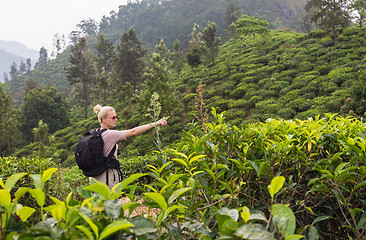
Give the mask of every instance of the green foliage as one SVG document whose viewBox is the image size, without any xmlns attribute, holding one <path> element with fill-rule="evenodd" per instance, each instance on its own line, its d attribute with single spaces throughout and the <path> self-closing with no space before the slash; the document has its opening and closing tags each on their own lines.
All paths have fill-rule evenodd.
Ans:
<svg viewBox="0 0 366 240">
<path fill-rule="evenodd" d="M 327 43 L 330 39 L 329 34 L 325 31 L 312 32 L 308 34 L 299 34 L 287 31 L 271 31 L 255 49 L 244 47 L 252 45 L 250 39 L 244 38 L 225 43 L 220 49 L 220 53 L 214 66 L 203 67 L 190 75 L 182 73 L 180 82 L 177 89 L 186 89 L 193 84 L 198 85 L 198 80 L 205 84 L 206 91 L 204 97 L 206 103 L 221 110 L 229 110 L 223 103 L 233 98 L 240 100 L 240 105 L 230 104 L 229 108 L 239 107 L 247 113 L 242 121 L 233 117 L 239 115 L 228 114 L 228 120 L 239 125 L 246 120 L 250 121 L 257 119 L 264 121 L 269 117 L 279 116 L 286 119 L 300 118 L 304 119 L 329 112 L 346 114 L 353 113 L 363 117 L 363 111 L 360 106 L 362 101 L 353 100 L 353 94 L 360 90 L 358 80 L 364 75 L 362 70 L 365 66 L 362 55 L 357 53 L 361 49 L 349 46 L 349 41 L 360 43 L 363 47 L 366 43 L 362 32 L 355 27 L 344 30 L 344 35 L 340 34 L 337 49 Z M 228 52 L 235 59 L 231 61 L 230 73 L 222 70 L 227 68 L 227 56 Z M 193 105 L 194 101 L 183 98 L 185 105 Z M 184 93 L 183 97 L 194 93 L 193 87 L 192 90 Z M 352 98 L 352 104 L 348 101 L 344 100 Z M 186 111 L 193 111 L 188 106 Z"/>
<path fill-rule="evenodd" d="M 196 47 L 194 47 L 189 50 L 191 51 L 186 54 L 187 62 L 192 68 L 194 68 L 198 67 L 201 63 L 201 55 L 200 50 Z"/>
<path fill-rule="evenodd" d="M 136 91 L 137 87 L 141 81 L 143 72 L 145 65 L 144 58 L 146 54 L 146 49 L 144 49 L 142 43 L 137 36 L 136 32 L 133 28 L 129 28 L 128 31 L 124 32 L 121 37 L 119 44 L 117 47 L 117 51 L 114 64 L 115 82 L 113 86 L 115 89 L 119 100 L 127 99 L 131 97 Z M 128 82 L 132 88 L 126 89 L 122 91 L 121 87 L 127 84 Z"/>
<path fill-rule="evenodd" d="M 37 234 L 53 235 L 56 228 L 67 240 L 73 237 L 99 239 L 111 233 L 144 239 L 149 233 L 155 239 L 184 239 L 188 238 L 199 239 L 245 238 L 287 239 L 316 238 L 332 238 L 336 236 L 342 238 L 363 239 L 365 217 L 363 212 L 366 182 L 365 158 L 366 150 L 365 124 L 353 118 L 346 118 L 336 115 L 326 114 L 325 118 L 301 120 L 283 120 L 269 119 L 265 122 L 245 124 L 241 128 L 225 123 L 225 113 L 217 113 L 213 107 L 212 112 L 215 120 L 205 124 L 205 129 L 198 125 L 185 133 L 180 141 L 154 155 L 132 161 L 130 167 L 140 161 L 144 165 L 150 163 L 148 172 L 132 173 L 111 190 L 104 183 L 93 183 L 79 191 L 79 200 L 71 200 L 72 194 L 57 198 L 45 194 L 47 183 L 52 183 L 51 175 L 56 170 L 50 169 L 41 174 L 31 174 L 34 187 L 27 189 L 36 202 L 35 206 L 52 218 L 42 220 L 56 224 L 40 231 L 40 224 L 23 226 L 22 232 L 8 234 L 23 236 Z M 140 216 L 133 218 L 131 214 L 142 202 L 148 216 L 155 208 L 153 220 Z M 63 178 L 64 182 L 74 181 L 78 174 L 76 169 L 70 171 L 70 178 Z M 132 202 L 115 201 L 123 194 Z M 130 163 L 126 163 L 125 168 L 126 174 Z M 66 192 L 56 186 L 57 192 Z M 6 201 L 7 206 L 12 202 L 12 198 Z M 23 175 L 17 175 L 7 179 L 18 178 Z M 137 180 L 144 185 L 138 185 Z"/>
<path fill-rule="evenodd" d="M 21 128 L 24 135 L 27 140 L 33 139 L 33 135 L 32 130 L 38 126 L 38 122 L 41 120 L 48 125 L 51 134 L 60 129 L 64 128 L 69 124 L 68 111 L 66 102 L 61 95 L 57 93 L 55 89 L 51 87 L 45 88 L 35 89 L 31 90 L 25 98 L 21 110 L 22 124 Z"/>
<path fill-rule="evenodd" d="M 84 117 L 87 118 L 88 116 L 88 109 L 90 102 L 90 98 L 91 86 L 95 81 L 95 69 L 94 56 L 90 49 L 88 48 L 88 44 L 85 37 L 79 39 L 77 44 L 72 48 L 70 56 L 70 63 L 71 65 L 65 68 L 67 75 L 67 79 L 70 85 L 74 85 L 78 92 L 79 92 L 82 104 L 81 105 L 84 109 Z"/>
<path fill-rule="evenodd" d="M 3 156 L 4 154 L 8 154 L 12 151 L 14 151 L 14 147 L 22 143 L 19 130 L 19 123 L 18 119 L 17 112 L 11 105 L 11 101 L 10 96 L 3 91 L 3 84 L 0 84 L 0 130 L 1 128 L 0 137 L 0 156 Z"/>
<path fill-rule="evenodd" d="M 255 37 L 257 34 L 260 35 L 265 35 L 269 33 L 269 32 L 268 28 L 269 24 L 267 21 L 258 19 L 247 15 L 243 15 L 242 17 L 238 19 L 235 26 L 239 32 L 245 35 L 252 35 L 253 39 L 254 45 L 256 45 L 256 41 Z"/>
</svg>

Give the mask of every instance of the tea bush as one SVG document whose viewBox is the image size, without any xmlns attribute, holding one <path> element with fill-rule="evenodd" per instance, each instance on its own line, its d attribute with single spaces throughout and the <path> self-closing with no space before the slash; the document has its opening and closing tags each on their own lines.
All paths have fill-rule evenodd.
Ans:
<svg viewBox="0 0 366 240">
<path fill-rule="evenodd" d="M 366 145 L 365 123 L 353 118 L 344 118 L 337 115 L 327 114 L 303 120 L 268 119 L 264 122 L 248 123 L 238 126 L 225 123 L 225 113 L 218 114 L 212 109 L 215 120 L 200 126 L 193 125 L 191 130 L 183 132 L 183 138 L 161 152 L 156 152 L 148 158 L 151 163 L 147 172 L 132 174 L 111 190 L 103 183 L 93 183 L 79 190 L 80 199 L 72 198 L 71 192 L 66 198 L 55 198 L 50 194 L 46 194 L 48 201 L 40 201 L 41 192 L 48 191 L 45 186 L 53 181 L 50 177 L 56 170 L 48 169 L 39 177 L 32 176 L 34 188 L 30 185 L 25 188 L 20 188 L 13 197 L 8 182 L 23 178 L 24 174 L 8 177 L 6 183 L 0 182 L 2 189 L 0 193 L 6 197 L 6 201 L 0 200 L 1 210 L 7 217 L 15 212 L 12 207 L 27 190 L 36 201 L 41 211 L 42 223 L 30 226 L 25 224 L 22 230 L 15 231 L 7 229 L 9 237 L 42 236 L 53 236 L 59 234 L 60 239 L 102 239 L 115 234 L 118 239 L 215 239 L 316 239 L 364 239 L 366 226 L 365 200 L 366 194 L 366 169 L 365 165 Z M 146 209 L 145 216 L 134 217 L 130 214 L 143 202 Z M 73 168 L 70 179 L 65 177 L 65 181 L 72 181 L 78 172 Z M 116 200 L 122 196 L 128 197 L 131 202 L 125 203 Z M 10 217 L 5 219 L 12 227 L 21 223 L 12 222 Z"/>
</svg>

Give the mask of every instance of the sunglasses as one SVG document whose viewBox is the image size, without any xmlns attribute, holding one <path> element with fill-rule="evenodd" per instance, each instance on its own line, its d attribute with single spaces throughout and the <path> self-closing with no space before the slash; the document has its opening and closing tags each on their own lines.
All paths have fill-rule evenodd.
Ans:
<svg viewBox="0 0 366 240">
<path fill-rule="evenodd" d="M 116 120 L 118 119 L 118 115 L 114 115 L 116 116 L 111 117 L 111 119 Z"/>
</svg>

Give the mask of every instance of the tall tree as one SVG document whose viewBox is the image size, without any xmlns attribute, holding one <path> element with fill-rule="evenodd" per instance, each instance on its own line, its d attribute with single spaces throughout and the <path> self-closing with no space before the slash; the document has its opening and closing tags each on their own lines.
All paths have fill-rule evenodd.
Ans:
<svg viewBox="0 0 366 240">
<path fill-rule="evenodd" d="M 16 63 L 17 62 L 13 62 L 11 66 L 10 73 L 11 80 L 12 79 L 16 79 L 19 75 L 18 67 Z"/>
<path fill-rule="evenodd" d="M 82 20 L 79 24 L 76 25 L 80 30 L 83 36 L 95 36 L 97 34 L 98 28 L 96 21 L 93 19 L 90 18 L 86 20 Z"/>
<path fill-rule="evenodd" d="M 166 47 L 165 42 L 164 40 L 159 38 L 158 41 L 157 45 L 155 47 L 155 52 L 160 54 L 161 57 L 166 60 L 170 58 L 170 52 L 168 48 Z"/>
<path fill-rule="evenodd" d="M 192 30 L 190 42 L 190 47 L 195 46 L 200 46 L 198 47 L 202 46 L 202 33 L 200 31 L 200 27 L 199 25 L 195 23 L 193 28 Z"/>
<path fill-rule="evenodd" d="M 3 84 L 0 83 L 0 130 L 1 128 L 0 135 L 0 157 L 5 156 L 11 153 L 14 149 L 21 141 L 20 134 L 18 131 L 18 127 L 19 123 L 18 121 L 19 117 L 16 110 L 11 107 L 11 100 L 10 96 L 3 91 Z"/>
<path fill-rule="evenodd" d="M 235 24 L 242 14 L 242 12 L 239 5 L 235 2 L 230 2 L 225 12 L 225 19 L 224 17 L 225 22 L 225 26 L 226 32 L 227 34 L 230 38 L 235 36 L 236 35 L 236 31 Z"/>
<path fill-rule="evenodd" d="M 50 133 L 53 133 L 58 130 L 64 128 L 69 125 L 69 120 L 67 108 L 67 104 L 62 95 L 57 93 L 53 87 L 45 88 L 35 89 L 29 91 L 25 98 L 21 107 L 21 118 L 22 120 L 21 129 L 27 141 L 33 141 L 33 129 L 38 126 L 38 122 L 41 120 L 49 126 Z"/>
<path fill-rule="evenodd" d="M 105 38 L 103 34 L 100 34 L 97 36 L 98 42 L 96 46 L 97 54 L 96 58 L 97 62 L 97 70 L 98 74 L 96 76 L 96 84 L 97 88 L 94 92 L 94 95 L 96 95 L 96 98 L 101 100 L 104 105 L 107 104 L 108 98 L 111 92 L 110 87 L 111 89 L 111 78 L 110 78 L 113 67 L 113 62 L 115 58 L 115 47 L 109 39 Z"/>
<path fill-rule="evenodd" d="M 97 68 L 99 73 L 101 73 L 103 68 L 106 73 L 107 73 L 111 72 L 113 65 L 113 61 L 115 57 L 115 47 L 111 41 L 102 34 L 97 35 L 98 42 L 96 46 L 97 54 Z"/>
<path fill-rule="evenodd" d="M 200 29 L 199 25 L 195 23 L 191 34 L 189 44 L 190 42 L 190 48 L 186 55 L 187 63 L 193 68 L 195 68 L 199 66 L 202 62 L 202 58 L 201 58 L 203 50 L 202 32 L 201 34 Z"/>
<path fill-rule="evenodd" d="M 331 29 L 333 33 L 333 37 L 334 45 L 336 45 L 338 41 L 337 38 L 337 31 L 336 33 L 337 28 L 341 28 L 349 26 L 351 18 L 349 13 L 347 9 L 348 7 L 349 0 L 309 0 L 306 5 L 305 9 L 311 17 L 311 21 L 317 23 L 324 29 Z"/>
<path fill-rule="evenodd" d="M 27 71 L 27 66 L 26 65 L 23 61 L 22 59 L 21 62 L 19 66 L 19 72 L 21 75 L 26 73 Z"/>
<path fill-rule="evenodd" d="M 351 11 L 354 12 L 356 20 L 360 27 L 361 28 L 366 19 L 366 0 L 351 0 L 350 7 Z"/>
<path fill-rule="evenodd" d="M 144 80 L 143 87 L 143 92 L 140 97 L 140 108 L 142 112 L 146 113 L 150 103 L 151 96 L 156 92 L 159 96 L 159 101 L 161 105 L 163 113 L 167 113 L 173 109 L 176 104 L 176 99 L 171 82 L 171 74 L 170 69 L 166 60 L 158 53 L 154 52 L 149 62 L 149 66 L 143 76 Z"/>
<path fill-rule="evenodd" d="M 144 68 L 145 68 L 145 61 L 146 51 L 143 47 L 142 42 L 138 38 L 134 29 L 130 28 L 127 32 L 124 32 L 120 40 L 120 43 L 117 47 L 117 53 L 114 65 L 114 71 L 117 85 L 115 90 L 119 91 L 127 97 L 131 97 L 133 93 L 135 93 L 137 87 L 141 80 Z M 131 85 L 133 89 L 130 91 L 128 85 Z"/>
<path fill-rule="evenodd" d="M 94 93 L 98 99 L 100 99 L 103 105 L 106 105 L 108 101 L 108 97 L 110 92 L 110 78 L 108 74 L 106 72 L 104 66 L 101 71 L 101 72 L 96 75 L 96 85 L 97 87 Z"/>
<path fill-rule="evenodd" d="M 254 46 L 256 46 L 256 36 L 257 34 L 261 35 L 265 35 L 269 33 L 269 32 L 268 28 L 269 24 L 267 21 L 263 20 L 250 16 L 246 15 L 242 15 L 242 17 L 241 18 L 237 20 L 236 25 L 237 31 L 245 35 L 252 35 L 253 37 Z"/>
<path fill-rule="evenodd" d="M 37 84 L 35 80 L 31 77 L 26 77 L 25 80 L 25 85 L 26 85 L 24 89 L 25 93 L 25 95 L 27 95 L 29 91 L 30 91 L 36 88 L 37 86 Z"/>
<path fill-rule="evenodd" d="M 79 31 L 73 31 L 69 34 L 69 38 L 72 45 L 76 45 L 81 37 L 81 32 Z"/>
<path fill-rule="evenodd" d="M 48 54 L 47 49 L 46 49 L 43 47 L 42 46 L 39 52 L 39 57 L 38 61 L 35 65 L 35 68 L 42 66 L 45 66 L 47 63 L 49 59 L 48 58 Z"/>
<path fill-rule="evenodd" d="M 180 41 L 177 39 L 174 43 L 173 47 L 172 60 L 172 66 L 178 73 L 182 70 L 184 63 L 184 57 L 183 53 L 180 49 Z"/>
<path fill-rule="evenodd" d="M 212 65 L 214 64 L 216 56 L 217 56 L 219 49 L 219 45 L 221 41 L 219 37 L 216 37 L 216 25 L 214 22 L 208 21 L 207 27 L 203 30 L 202 34 L 202 38 L 204 42 L 204 46 L 205 46 L 208 57 L 210 60 Z"/>
<path fill-rule="evenodd" d="M 52 56 L 55 57 L 60 53 L 66 48 L 66 41 L 65 36 L 64 34 L 60 36 L 57 32 L 54 36 L 53 41 L 53 45 L 54 49 L 52 53 Z"/>
<path fill-rule="evenodd" d="M 198 67 L 201 63 L 201 50 L 197 48 L 199 47 L 193 46 L 190 50 L 186 55 L 187 63 L 193 68 L 194 68 Z"/>
<path fill-rule="evenodd" d="M 32 66 L 31 59 L 29 58 L 27 58 L 26 63 L 27 72 L 31 71 Z"/>
<path fill-rule="evenodd" d="M 4 72 L 3 75 L 4 82 L 8 82 L 9 80 L 8 74 Z"/>
<path fill-rule="evenodd" d="M 85 118 L 89 117 L 88 116 L 88 108 L 90 104 L 90 87 L 93 82 L 95 82 L 95 78 L 94 73 L 95 75 L 94 57 L 93 53 L 89 49 L 85 37 L 79 39 L 79 42 L 72 48 L 70 56 L 70 63 L 72 64 L 64 69 L 67 71 L 67 78 L 69 83 L 73 85 L 81 85 L 80 89 L 81 91 L 81 95 L 83 100 L 84 114 Z"/>
</svg>

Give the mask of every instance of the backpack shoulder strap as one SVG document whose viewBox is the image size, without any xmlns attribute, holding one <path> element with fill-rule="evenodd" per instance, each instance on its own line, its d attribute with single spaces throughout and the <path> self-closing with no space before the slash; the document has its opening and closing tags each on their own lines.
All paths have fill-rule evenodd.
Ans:
<svg viewBox="0 0 366 240">
<path fill-rule="evenodd" d="M 117 145 L 116 143 L 108 155 L 107 158 L 108 159 L 112 158 L 116 149 L 116 145 Z"/>
</svg>

